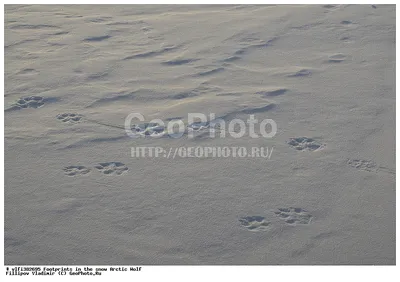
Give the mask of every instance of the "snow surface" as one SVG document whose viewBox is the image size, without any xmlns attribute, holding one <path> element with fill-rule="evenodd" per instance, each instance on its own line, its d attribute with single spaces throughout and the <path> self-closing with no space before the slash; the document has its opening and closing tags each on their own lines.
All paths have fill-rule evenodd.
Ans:
<svg viewBox="0 0 400 282">
<path fill-rule="evenodd" d="M 186 264 L 395 264 L 395 5 L 354 5 L 254 6 L 250 5 L 168 6 L 78 6 L 22 6 L 5 5 L 5 264 L 77 264 L 81 265 Z M 273 119 L 279 128 L 274 138 L 210 138 L 200 135 L 195 138 L 129 138 L 123 129 L 125 117 L 132 112 L 142 113 L 148 120 L 182 118 L 185 122 L 188 112 L 212 113 L 231 119 L 255 115 L 257 119 Z M 132 146 L 162 146 L 166 148 L 201 146 L 274 147 L 271 158 L 131 158 Z"/>
</svg>

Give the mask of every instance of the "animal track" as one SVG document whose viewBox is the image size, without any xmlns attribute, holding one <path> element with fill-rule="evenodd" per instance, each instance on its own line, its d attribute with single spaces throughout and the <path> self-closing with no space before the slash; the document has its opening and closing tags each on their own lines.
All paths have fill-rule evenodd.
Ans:
<svg viewBox="0 0 400 282">
<path fill-rule="evenodd" d="M 15 105 L 16 107 L 21 109 L 24 108 L 38 108 L 43 106 L 44 105 L 44 101 L 43 97 L 37 96 L 29 96 L 31 97 L 26 97 L 18 99 Z"/>
<path fill-rule="evenodd" d="M 62 113 L 64 114 L 59 114 L 56 116 L 58 120 L 59 120 L 65 123 L 70 123 L 72 124 L 80 122 L 82 118 L 82 116 L 78 114 L 70 113 Z"/>
<path fill-rule="evenodd" d="M 279 217 L 279 218 L 285 221 L 285 223 L 292 225 L 303 224 L 309 224 L 311 221 L 312 217 L 310 213 L 305 210 L 301 208 L 296 208 L 290 207 L 288 208 L 278 208 L 278 211 L 273 212 Z"/>
<path fill-rule="evenodd" d="M 320 150 L 324 148 L 326 146 L 318 142 L 311 138 L 303 137 L 298 137 L 296 138 L 290 138 L 290 141 L 289 139 L 288 144 L 298 150 L 305 151 L 305 150 L 312 151 Z"/>
<path fill-rule="evenodd" d="M 362 170 L 369 171 L 376 171 L 376 164 L 372 161 L 367 160 L 349 159 L 347 163 L 348 163 L 349 166 Z"/>
<path fill-rule="evenodd" d="M 70 176 L 83 175 L 89 173 L 91 171 L 90 169 L 85 167 L 86 166 L 68 166 L 63 169 L 66 175 Z"/>
<path fill-rule="evenodd" d="M 132 130 L 136 131 L 136 133 L 142 136 L 150 136 L 155 137 L 164 133 L 165 131 L 165 127 L 157 123 L 145 123 L 143 124 L 133 125 Z"/>
<path fill-rule="evenodd" d="M 239 221 L 241 225 L 242 226 L 250 231 L 263 231 L 268 230 L 270 223 L 265 220 L 265 217 L 259 216 L 246 216 L 248 217 L 243 217 L 239 219 Z"/>
<path fill-rule="evenodd" d="M 110 162 L 106 163 L 101 163 L 95 167 L 101 172 L 108 175 L 113 174 L 115 174 L 120 175 L 128 170 L 127 166 L 124 164 L 120 162 Z"/>
<path fill-rule="evenodd" d="M 349 166 L 357 169 L 366 171 L 371 172 L 384 172 L 392 174 L 395 174 L 395 171 L 392 169 L 386 167 L 380 166 L 379 166 L 374 162 L 370 160 L 350 159 L 348 159 L 347 163 Z"/>
<path fill-rule="evenodd" d="M 190 131 L 194 131 L 196 132 L 201 131 L 205 129 L 210 128 L 210 122 L 193 122 L 193 123 L 188 125 L 188 130 Z"/>
<path fill-rule="evenodd" d="M 221 132 L 221 125 L 215 120 L 213 120 L 209 122 L 192 122 L 194 123 L 187 125 L 187 130 L 188 134 L 192 134 L 197 138 L 205 138 L 211 134 L 213 131 L 215 135 L 216 134 L 220 134 Z"/>
</svg>

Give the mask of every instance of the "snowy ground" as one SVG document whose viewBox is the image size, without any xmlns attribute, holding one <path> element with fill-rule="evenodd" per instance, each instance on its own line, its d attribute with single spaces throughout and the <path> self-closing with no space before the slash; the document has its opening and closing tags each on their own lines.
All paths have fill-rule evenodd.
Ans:
<svg viewBox="0 0 400 282">
<path fill-rule="evenodd" d="M 395 5 L 229 6 L 7 6 L 5 13 L 5 264 L 126 264 L 395 264 Z M 275 138 L 206 138 L 128 138 L 123 129 L 125 116 L 133 112 L 140 112 L 148 119 L 185 118 L 189 112 L 213 113 L 229 118 L 245 118 L 252 113 L 260 120 L 268 118 L 276 122 L 278 129 Z M 131 158 L 131 146 L 162 146 L 166 148 L 184 146 L 266 146 L 275 148 L 270 158 Z M 306 137 L 320 147 L 307 146 L 299 137 Z"/>
</svg>

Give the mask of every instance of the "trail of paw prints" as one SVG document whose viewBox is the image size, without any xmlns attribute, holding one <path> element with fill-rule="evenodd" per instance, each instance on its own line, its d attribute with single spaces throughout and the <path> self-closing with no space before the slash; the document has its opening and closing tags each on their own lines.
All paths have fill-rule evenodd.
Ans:
<svg viewBox="0 0 400 282">
<path fill-rule="evenodd" d="M 389 168 L 385 167 L 379 166 L 374 162 L 370 160 L 354 159 L 348 159 L 347 163 L 350 167 L 369 172 L 384 172 L 392 174 L 395 174 L 395 171 Z"/>
<path fill-rule="evenodd" d="M 376 164 L 372 161 L 368 160 L 350 159 L 347 162 L 347 164 L 351 167 L 361 170 L 372 172 L 376 172 L 377 170 Z"/>
<path fill-rule="evenodd" d="M 64 114 L 59 114 L 55 117 L 59 120 L 65 123 L 74 124 L 80 122 L 82 118 L 82 116 L 78 114 L 70 113 L 62 113 Z"/>
<path fill-rule="evenodd" d="M 296 208 L 290 207 L 288 208 L 278 208 L 278 210 L 274 212 L 276 216 L 277 216 L 287 224 L 290 225 L 306 225 L 310 223 L 312 218 L 311 214 L 305 210 L 301 208 Z"/>
<path fill-rule="evenodd" d="M 109 162 L 105 163 L 101 163 L 98 165 L 94 167 L 104 174 L 108 175 L 117 174 L 115 175 L 120 175 L 127 171 L 128 169 L 126 165 L 120 162 Z"/>
<path fill-rule="evenodd" d="M 28 96 L 30 97 L 25 97 L 18 99 L 16 103 L 14 104 L 14 108 L 18 109 L 33 108 L 39 108 L 43 106 L 44 104 L 44 98 L 39 96 Z"/>
<path fill-rule="evenodd" d="M 210 128 L 210 123 L 208 122 L 195 122 L 193 123 L 188 125 L 188 130 L 191 131 L 195 131 L 195 132 L 204 130 Z"/>
<path fill-rule="evenodd" d="M 209 122 L 194 122 L 191 124 L 187 125 L 187 130 L 188 134 L 192 134 L 197 138 L 201 138 L 209 136 L 213 131 L 215 135 L 221 133 L 221 129 L 222 131 L 220 124 L 215 120 L 213 120 Z"/>
<path fill-rule="evenodd" d="M 132 131 L 136 134 L 141 137 L 172 137 L 172 135 L 169 135 L 166 126 L 156 123 L 145 123 L 132 126 Z M 174 131 L 174 134 L 180 135 L 178 134 L 192 133 L 196 135 L 204 133 L 209 131 L 211 127 L 218 131 L 220 128 L 219 124 L 213 124 L 213 121 L 209 122 L 195 122 L 186 126 L 185 127 L 184 131 Z"/>
<path fill-rule="evenodd" d="M 297 137 L 295 138 L 290 138 L 288 142 L 288 144 L 297 150 L 306 151 L 313 151 L 322 150 L 325 146 L 326 145 L 322 144 L 311 138 L 305 137 Z"/>
<path fill-rule="evenodd" d="M 261 231 L 266 231 L 270 225 L 270 222 L 266 221 L 265 217 L 259 216 L 247 216 L 239 219 L 240 225 L 250 231 L 256 232 Z"/>
<path fill-rule="evenodd" d="M 191 124 L 187 125 L 187 132 L 192 135 L 197 137 L 198 136 L 202 136 L 202 134 L 209 133 L 210 133 L 212 127 L 213 129 L 214 127 L 215 126 L 211 123 L 213 122 L 194 122 Z M 215 128 L 217 128 L 216 126 Z"/>
<path fill-rule="evenodd" d="M 153 137 L 162 136 L 165 132 L 166 128 L 162 125 L 157 123 L 145 123 L 143 124 L 133 125 L 132 130 L 137 134 L 143 137 L 149 136 Z"/>
<path fill-rule="evenodd" d="M 88 174 L 91 170 L 88 168 L 84 166 L 68 166 L 63 169 L 66 175 L 68 176 L 72 176 Z"/>
</svg>

